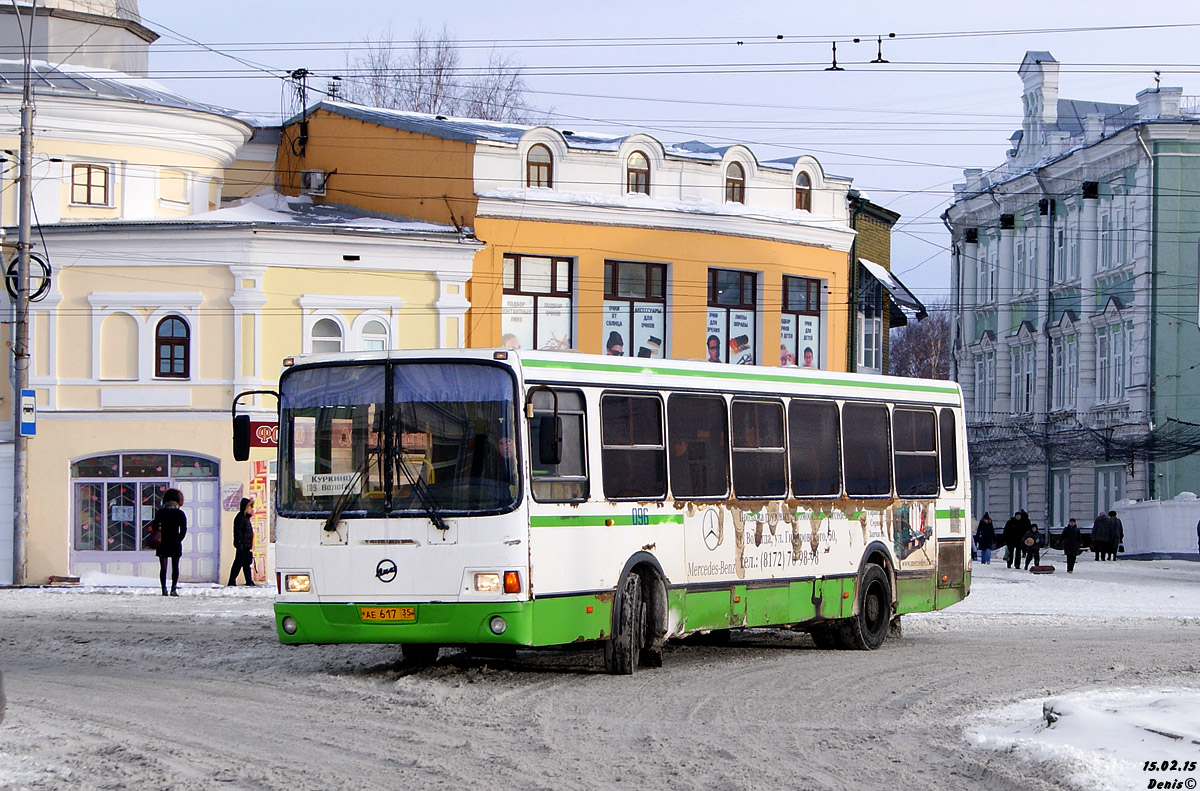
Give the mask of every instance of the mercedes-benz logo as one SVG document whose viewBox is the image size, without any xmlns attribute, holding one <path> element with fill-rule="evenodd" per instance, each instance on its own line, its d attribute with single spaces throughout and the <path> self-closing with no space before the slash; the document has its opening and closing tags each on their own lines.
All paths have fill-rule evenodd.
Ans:
<svg viewBox="0 0 1200 791">
<path fill-rule="evenodd" d="M 376 568 L 375 573 L 376 578 L 385 583 L 390 583 L 397 577 L 397 567 L 393 560 L 385 559 L 379 562 Z"/>
<path fill-rule="evenodd" d="M 718 519 L 716 509 L 709 508 L 705 513 L 702 522 L 702 533 L 705 546 L 711 551 L 715 550 L 720 544 L 720 536 L 718 528 Z"/>
</svg>

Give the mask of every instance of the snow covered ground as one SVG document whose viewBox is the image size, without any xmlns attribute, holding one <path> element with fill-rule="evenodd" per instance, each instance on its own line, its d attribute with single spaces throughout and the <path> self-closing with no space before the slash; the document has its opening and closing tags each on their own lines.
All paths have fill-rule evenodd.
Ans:
<svg viewBox="0 0 1200 791">
<path fill-rule="evenodd" d="M 506 664 L 444 654 L 438 667 L 416 673 L 396 671 L 385 646 L 282 648 L 273 639 L 270 611 L 273 589 L 184 584 L 179 599 L 161 598 L 155 580 L 89 576 L 77 587 L 0 590 L 0 670 L 8 671 L 8 713 L 0 729 L 0 791 L 120 787 L 207 788 L 319 789 L 348 772 L 361 772 L 346 788 L 376 787 L 385 769 L 405 788 L 431 788 L 494 780 L 529 788 L 599 788 L 634 782 L 641 788 L 897 788 L 1072 788 L 1094 791 L 1141 788 L 1194 788 L 1200 774 L 1200 661 L 1193 652 L 1200 623 L 1200 563 L 1176 560 L 1097 562 L 1086 555 L 1069 576 L 1060 552 L 1046 554 L 1057 573 L 1044 575 L 976 563 L 971 596 L 946 611 L 905 617 L 903 639 L 873 654 L 815 651 L 806 636 L 786 631 L 758 630 L 727 647 L 671 646 L 663 670 L 643 671 L 633 679 L 607 679 L 587 656 L 530 653 Z M 199 709 L 184 726 L 188 739 L 209 748 L 126 753 L 130 732 L 153 727 L 158 709 L 140 681 L 120 681 L 121 667 L 149 663 Z M 397 729 L 418 765 L 388 765 L 388 758 L 345 753 L 346 740 L 387 740 L 380 730 Z M 264 738 L 260 727 L 245 732 L 230 703 L 251 695 L 279 743 Z M 329 737 L 315 737 L 287 716 L 299 705 L 321 711 Z M 101 670 L 96 682 L 72 676 L 69 668 L 82 663 Z M 167 761 L 194 774 L 186 781 L 159 775 Z M 788 694 L 803 702 L 822 697 L 821 708 L 803 707 L 800 721 Z M 71 708 L 72 696 L 94 697 L 94 712 Z M 494 718 L 507 726 L 472 735 L 480 722 Z M 254 760 L 273 770 L 260 775 L 238 767 Z M 283 779 L 283 766 L 306 770 Z M 106 749 L 126 758 L 104 759 Z"/>
</svg>

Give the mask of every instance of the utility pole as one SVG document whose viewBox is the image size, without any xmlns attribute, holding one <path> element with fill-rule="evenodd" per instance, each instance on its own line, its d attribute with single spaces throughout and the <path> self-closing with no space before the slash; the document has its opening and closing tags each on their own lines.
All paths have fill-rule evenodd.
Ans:
<svg viewBox="0 0 1200 791">
<path fill-rule="evenodd" d="M 21 131 L 19 173 L 19 225 L 17 249 L 18 253 L 15 290 L 16 294 L 14 323 L 12 329 L 13 347 L 13 422 L 14 485 L 13 502 L 13 584 L 25 584 L 28 570 L 28 437 L 22 435 L 22 396 L 29 384 L 29 275 L 32 203 L 31 180 L 33 101 L 31 75 L 31 43 L 27 43 L 24 61 L 24 83 L 21 110 Z M 33 21 L 36 10 L 36 1 L 30 12 L 30 33 L 26 42 L 31 42 Z"/>
</svg>

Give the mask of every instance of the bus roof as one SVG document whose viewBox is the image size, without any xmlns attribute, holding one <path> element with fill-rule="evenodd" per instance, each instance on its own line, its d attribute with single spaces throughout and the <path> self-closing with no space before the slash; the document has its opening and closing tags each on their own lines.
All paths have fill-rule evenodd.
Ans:
<svg viewBox="0 0 1200 791">
<path fill-rule="evenodd" d="M 505 349 L 427 349 L 311 354 L 293 357 L 295 365 L 393 360 L 492 360 L 505 361 L 520 369 L 526 381 L 588 386 L 639 387 L 649 386 L 666 389 L 710 389 L 717 392 L 733 391 L 769 394 L 791 393 L 802 390 L 804 394 L 932 403 L 962 406 L 960 385 L 952 381 L 837 372 L 791 367 L 742 366 L 691 360 L 631 358 L 557 351 L 521 351 Z"/>
</svg>

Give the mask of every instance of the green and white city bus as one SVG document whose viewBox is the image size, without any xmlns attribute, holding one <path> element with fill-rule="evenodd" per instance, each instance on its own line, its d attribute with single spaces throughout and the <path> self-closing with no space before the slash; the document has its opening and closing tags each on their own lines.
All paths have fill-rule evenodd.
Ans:
<svg viewBox="0 0 1200 791">
<path fill-rule="evenodd" d="M 282 643 L 397 643 L 412 662 L 431 661 L 439 647 L 603 645 L 607 670 L 620 674 L 661 663 L 663 641 L 693 633 L 751 627 L 800 627 L 822 647 L 872 649 L 881 645 L 901 614 L 946 608 L 968 594 L 970 579 L 969 488 L 962 395 L 956 383 L 787 368 L 738 367 L 685 361 L 619 359 L 571 353 L 459 350 L 311 355 L 289 361 L 279 383 L 279 446 L 276 511 L 277 630 Z M 235 416 L 235 454 L 245 459 L 247 416 Z"/>
</svg>

